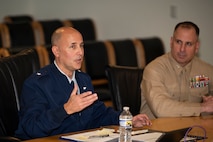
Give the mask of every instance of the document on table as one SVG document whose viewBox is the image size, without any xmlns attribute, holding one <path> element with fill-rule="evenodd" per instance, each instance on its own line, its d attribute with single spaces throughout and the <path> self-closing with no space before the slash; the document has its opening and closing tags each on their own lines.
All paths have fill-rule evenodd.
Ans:
<svg viewBox="0 0 213 142">
<path fill-rule="evenodd" d="M 108 129 L 102 128 L 104 129 L 98 130 L 87 132 L 76 134 L 64 136 L 61 136 L 62 139 L 71 140 L 81 142 L 101 142 L 99 141 L 104 142 L 110 142 L 110 141 L 118 139 L 119 135 L 118 133 L 113 133 L 114 131 L 114 129 Z"/>
<path fill-rule="evenodd" d="M 62 139 L 71 140 L 73 141 L 84 142 L 118 142 L 119 134 L 120 133 L 114 133 L 114 129 L 102 128 L 104 129 L 99 130 L 95 130 L 93 131 L 76 134 L 63 136 L 59 137 Z M 158 140 L 164 133 L 158 132 L 154 132 L 139 134 L 141 133 L 134 132 L 133 136 L 132 137 L 132 141 L 135 142 L 154 142 Z M 147 132 L 146 130 L 142 131 L 140 129 L 140 132 Z"/>
</svg>

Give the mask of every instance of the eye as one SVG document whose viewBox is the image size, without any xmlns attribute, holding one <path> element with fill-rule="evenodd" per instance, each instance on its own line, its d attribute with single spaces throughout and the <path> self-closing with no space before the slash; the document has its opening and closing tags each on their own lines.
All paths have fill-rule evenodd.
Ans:
<svg viewBox="0 0 213 142">
<path fill-rule="evenodd" d="M 190 42 L 186 42 L 187 47 L 188 46 L 192 46 L 194 44 Z"/>
<path fill-rule="evenodd" d="M 80 47 L 83 48 L 84 48 L 84 43 L 80 44 Z"/>
<path fill-rule="evenodd" d="M 182 44 L 182 41 L 180 40 L 176 40 L 177 45 L 178 44 Z"/>
<path fill-rule="evenodd" d="M 72 49 L 76 48 L 76 44 L 71 44 L 70 48 L 74 48 Z"/>
</svg>

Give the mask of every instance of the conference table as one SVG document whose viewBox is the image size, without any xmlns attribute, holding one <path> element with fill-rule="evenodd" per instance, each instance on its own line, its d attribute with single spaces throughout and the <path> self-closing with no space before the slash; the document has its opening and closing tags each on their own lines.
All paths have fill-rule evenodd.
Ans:
<svg viewBox="0 0 213 142">
<path fill-rule="evenodd" d="M 199 128 L 205 128 L 206 132 L 207 139 L 205 139 L 205 142 L 213 142 L 213 115 L 207 115 L 209 116 L 191 117 L 181 117 L 163 118 L 159 118 L 152 120 L 152 126 L 145 126 L 142 128 L 140 129 L 146 129 L 160 131 L 167 132 L 179 129 L 190 127 L 192 127 L 192 129 L 190 132 L 190 134 L 195 135 L 203 135 L 203 130 Z M 82 133 L 81 132 L 77 132 L 73 133 L 74 132 L 70 133 L 58 135 L 46 137 L 33 139 L 25 141 L 26 142 L 66 142 L 67 140 L 60 139 L 60 136 L 65 135 L 69 135 L 78 133 Z M 114 128 L 118 128 L 118 126 L 110 126 L 108 127 Z"/>
</svg>

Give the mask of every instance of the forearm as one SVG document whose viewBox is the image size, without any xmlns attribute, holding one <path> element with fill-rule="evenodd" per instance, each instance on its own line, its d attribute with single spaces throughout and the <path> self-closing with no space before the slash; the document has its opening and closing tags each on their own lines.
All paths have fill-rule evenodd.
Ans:
<svg viewBox="0 0 213 142">
<path fill-rule="evenodd" d="M 31 85 L 30 83 L 26 83 L 22 92 L 21 100 L 20 105 L 21 106 L 20 113 L 20 119 L 18 133 L 22 133 L 22 134 L 32 138 L 40 137 L 50 135 L 53 131 L 53 130 L 57 128 L 68 115 L 66 113 L 62 105 L 57 104 L 52 98 L 48 97 L 48 93 L 42 93 L 41 89 L 35 85 Z"/>
<path fill-rule="evenodd" d="M 60 126 L 64 119 L 68 116 L 64 110 L 63 107 L 60 107 L 56 109 L 51 109 L 47 110 L 43 109 L 39 111 L 33 111 L 33 108 L 28 110 L 23 117 L 22 115 L 21 118 L 21 124 L 25 133 L 32 138 L 34 138 L 46 136 L 50 135 L 55 132 L 53 131 L 56 129 Z"/>
</svg>

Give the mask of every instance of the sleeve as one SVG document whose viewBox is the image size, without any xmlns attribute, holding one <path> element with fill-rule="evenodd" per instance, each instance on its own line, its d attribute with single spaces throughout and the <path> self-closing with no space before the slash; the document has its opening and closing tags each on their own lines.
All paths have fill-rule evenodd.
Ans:
<svg viewBox="0 0 213 142">
<path fill-rule="evenodd" d="M 106 107 L 103 102 L 98 101 L 94 104 L 95 110 L 93 116 L 94 116 L 93 121 L 92 120 L 94 126 L 98 127 L 102 126 L 113 125 L 118 125 L 119 123 L 119 116 L 121 112 L 120 111 L 116 111 L 112 108 L 110 107 Z"/>
<path fill-rule="evenodd" d="M 20 115 L 20 122 L 19 127 L 16 133 L 18 137 L 25 139 L 40 137 L 46 136 L 51 134 L 53 130 L 59 127 L 63 121 L 68 116 L 66 112 L 63 107 L 63 105 L 55 107 L 50 107 L 50 106 L 55 104 L 49 104 L 48 99 L 44 93 L 42 93 L 41 89 L 38 84 L 31 80 L 24 83 L 20 105 L 21 103 L 21 109 L 19 113 Z"/>
<path fill-rule="evenodd" d="M 156 117 L 170 117 L 189 116 L 199 116 L 201 107 L 200 108 L 200 103 L 186 102 L 182 102 L 172 99 L 169 95 L 168 91 L 166 90 L 165 83 L 163 77 L 169 77 L 164 74 L 160 73 L 159 68 L 155 70 L 147 67 L 144 71 L 142 85 L 142 92 L 150 108 Z"/>
</svg>

